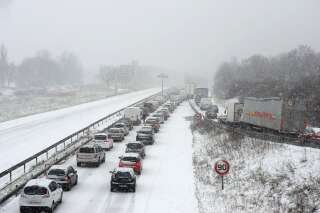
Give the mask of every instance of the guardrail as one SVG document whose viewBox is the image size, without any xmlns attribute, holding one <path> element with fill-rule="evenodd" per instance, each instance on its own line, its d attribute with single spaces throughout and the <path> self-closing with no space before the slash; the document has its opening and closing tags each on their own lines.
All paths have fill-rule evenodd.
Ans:
<svg viewBox="0 0 320 213">
<path fill-rule="evenodd" d="M 292 145 L 305 147 L 320 148 L 320 144 L 318 144 L 310 142 L 305 142 L 303 143 L 298 140 L 298 138 L 275 134 L 273 134 L 269 132 L 260 132 L 233 126 L 227 125 L 223 123 L 217 121 L 211 120 L 208 119 L 209 123 L 212 128 L 215 128 L 224 129 L 232 134 L 238 134 L 236 135 L 246 136 L 263 140 L 271 141 L 273 142 L 290 144 Z M 202 114 L 197 108 L 192 101 L 189 101 L 189 103 L 194 112 Z"/>
<path fill-rule="evenodd" d="M 93 137 L 90 135 L 90 131 L 93 130 L 101 125 L 104 125 L 106 129 L 122 118 L 122 112 L 128 107 L 135 106 L 140 104 L 153 98 L 162 93 L 157 93 L 132 104 L 119 110 L 100 119 L 96 121 L 84 128 L 76 132 L 57 142 L 43 150 L 24 160 L 20 162 L 6 170 L 0 173 L 0 204 L 10 197 L 16 193 L 31 179 L 37 177 L 47 170 L 50 166 L 66 158 L 72 154 L 81 146 L 91 141 Z"/>
</svg>

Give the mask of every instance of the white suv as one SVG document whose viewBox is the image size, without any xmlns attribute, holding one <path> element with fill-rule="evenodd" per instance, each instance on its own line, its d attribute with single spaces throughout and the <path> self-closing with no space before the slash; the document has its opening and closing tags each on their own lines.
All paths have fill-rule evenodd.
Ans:
<svg viewBox="0 0 320 213">
<path fill-rule="evenodd" d="M 80 148 L 76 156 L 77 164 L 77 166 L 81 166 L 83 163 L 86 164 L 94 164 L 97 168 L 101 163 L 105 162 L 105 153 L 101 146 L 100 146 L 96 144 L 90 144 L 80 147 Z"/>
<path fill-rule="evenodd" d="M 53 209 L 60 203 L 62 202 L 63 192 L 62 188 L 58 185 L 55 181 L 47 179 L 32 179 L 26 184 L 21 193 L 19 204 L 21 213 L 28 212 L 34 212 L 31 210 L 35 209 L 39 210 L 43 210 L 47 212 L 52 213 Z"/>
<path fill-rule="evenodd" d="M 113 147 L 113 140 L 111 136 L 105 133 L 98 133 L 94 135 L 94 143 L 100 145 L 104 150 L 108 150 L 108 151 L 112 149 Z"/>
</svg>

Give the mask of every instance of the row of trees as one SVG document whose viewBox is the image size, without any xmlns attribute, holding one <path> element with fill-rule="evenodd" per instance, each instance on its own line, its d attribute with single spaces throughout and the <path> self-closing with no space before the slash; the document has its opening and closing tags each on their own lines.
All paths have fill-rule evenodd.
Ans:
<svg viewBox="0 0 320 213">
<path fill-rule="evenodd" d="M 316 125 L 320 125 L 320 65 L 320 53 L 316 52 L 308 46 L 301 46 L 286 53 L 273 57 L 267 57 L 260 55 L 255 55 L 240 62 L 235 59 L 224 63 L 220 66 L 214 78 L 214 92 L 217 97 L 225 99 L 236 97 L 285 97 L 301 98 L 305 100 L 307 104 L 308 117 L 311 124 Z"/>
<path fill-rule="evenodd" d="M 114 88 L 116 91 L 118 87 L 124 88 L 129 88 L 133 89 L 140 88 L 147 88 L 151 86 L 154 86 L 157 80 L 156 77 L 156 69 L 152 67 L 144 66 L 139 65 L 136 61 L 131 62 L 133 63 L 115 66 L 111 65 L 101 65 L 99 72 L 99 77 L 108 88 Z"/>
<path fill-rule="evenodd" d="M 82 75 L 83 71 L 81 63 L 77 57 L 74 54 L 66 52 L 57 58 L 53 58 L 49 52 L 45 50 L 38 52 L 35 56 L 26 58 L 18 65 L 9 62 L 8 57 L 8 52 L 6 48 L 2 45 L 0 49 L 0 87 L 9 86 L 16 85 L 14 86 L 26 88 L 31 87 L 42 87 L 62 85 L 70 85 L 77 84 L 81 83 L 82 79 Z"/>
<path fill-rule="evenodd" d="M 288 52 L 274 57 L 268 57 L 261 55 L 254 55 L 240 62 L 235 59 L 224 63 L 220 66 L 214 78 L 214 94 L 220 98 L 226 99 L 236 97 L 255 96 L 253 97 L 288 96 L 292 96 L 319 100 L 320 88 L 320 53 L 315 52 L 314 50 L 307 46 L 301 46 Z"/>
</svg>

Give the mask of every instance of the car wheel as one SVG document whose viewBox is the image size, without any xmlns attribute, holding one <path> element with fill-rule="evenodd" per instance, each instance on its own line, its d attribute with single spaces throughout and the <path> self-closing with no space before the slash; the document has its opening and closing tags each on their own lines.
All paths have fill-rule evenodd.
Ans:
<svg viewBox="0 0 320 213">
<path fill-rule="evenodd" d="M 115 188 L 111 186 L 110 190 L 111 192 L 115 192 Z"/>
<path fill-rule="evenodd" d="M 136 191 L 136 183 L 132 188 L 132 192 L 135 193 Z"/>
<path fill-rule="evenodd" d="M 78 177 L 77 175 L 76 180 L 74 184 L 75 185 L 77 185 L 78 181 Z"/>
<path fill-rule="evenodd" d="M 67 184 L 69 185 L 66 185 L 66 191 L 70 191 L 71 189 L 71 183 L 71 182 Z"/>
<path fill-rule="evenodd" d="M 52 213 L 54 208 L 55 203 L 54 202 L 53 200 L 51 207 L 50 209 L 49 207 L 47 213 Z"/>
<path fill-rule="evenodd" d="M 58 202 L 60 205 L 62 203 L 63 195 L 63 193 L 61 193 L 61 196 Z"/>
<path fill-rule="evenodd" d="M 77 166 L 80 167 L 81 167 L 81 163 L 79 162 L 77 162 Z"/>
</svg>

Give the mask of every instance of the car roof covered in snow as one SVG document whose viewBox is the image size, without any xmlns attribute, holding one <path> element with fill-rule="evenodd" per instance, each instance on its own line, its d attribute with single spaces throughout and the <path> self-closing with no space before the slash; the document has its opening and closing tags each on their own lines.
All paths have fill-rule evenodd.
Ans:
<svg viewBox="0 0 320 213">
<path fill-rule="evenodd" d="M 49 170 L 57 169 L 64 170 L 66 171 L 69 166 L 70 165 L 53 165 L 52 168 L 51 166 Z"/>
<path fill-rule="evenodd" d="M 101 136 L 99 135 L 103 136 L 107 136 L 107 134 L 105 133 L 95 133 L 94 136 Z"/>
<path fill-rule="evenodd" d="M 124 153 L 126 154 L 122 155 L 122 157 L 131 157 L 140 158 L 140 155 L 137 153 Z"/>
<path fill-rule="evenodd" d="M 48 186 L 52 181 L 52 180 L 44 178 L 40 178 L 38 179 L 33 179 L 29 181 L 28 182 L 25 186 L 26 187 L 31 186 L 35 186 L 35 185 L 37 186 L 48 187 Z"/>
<path fill-rule="evenodd" d="M 133 168 L 123 167 L 118 167 L 114 169 L 114 172 L 128 172 L 133 173 L 134 172 Z"/>
</svg>

